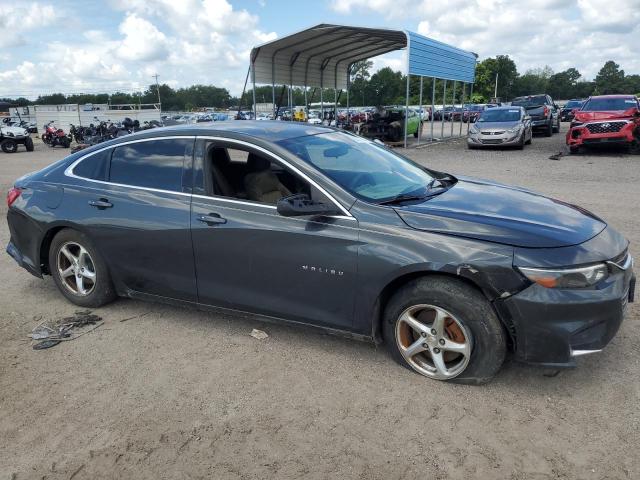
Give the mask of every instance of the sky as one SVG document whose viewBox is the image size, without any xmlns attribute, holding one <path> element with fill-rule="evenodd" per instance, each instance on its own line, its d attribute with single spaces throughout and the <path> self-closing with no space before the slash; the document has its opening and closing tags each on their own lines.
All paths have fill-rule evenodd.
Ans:
<svg viewBox="0 0 640 480">
<path fill-rule="evenodd" d="M 610 4 L 601 0 L 220 0 L 37 0 L 0 0 L 0 96 L 35 98 L 40 93 L 102 93 L 142 91 L 154 80 L 153 75 L 158 74 L 160 82 L 179 87 L 200 83 L 226 87 L 234 96 L 241 93 L 252 47 L 320 23 L 328 23 L 410 30 L 479 54 L 480 59 L 505 53 L 515 60 L 520 73 L 549 65 L 555 72 L 576 66 L 585 79 L 592 79 L 605 61 L 613 59 L 628 73 L 640 73 L 640 0 L 616 0 Z M 402 69 L 403 53 L 399 52 L 375 59 L 374 69 L 387 66 Z"/>
</svg>

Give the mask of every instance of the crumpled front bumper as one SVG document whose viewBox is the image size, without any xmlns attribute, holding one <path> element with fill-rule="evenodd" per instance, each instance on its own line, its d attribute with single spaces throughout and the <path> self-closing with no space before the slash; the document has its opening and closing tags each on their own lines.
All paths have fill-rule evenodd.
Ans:
<svg viewBox="0 0 640 480">
<path fill-rule="evenodd" d="M 610 143 L 622 144 L 634 142 L 634 132 L 637 127 L 635 123 L 629 121 L 619 132 L 599 133 L 591 133 L 585 125 L 572 126 L 566 136 L 566 144 L 571 147 L 595 145 L 600 145 Z"/>
<path fill-rule="evenodd" d="M 513 325 L 515 333 L 515 355 L 517 359 L 525 362 L 555 367 L 574 367 L 576 357 L 584 354 L 597 352 L 604 348 L 616 334 L 623 320 L 628 304 L 634 300 L 635 277 L 631 263 L 628 269 L 623 270 L 613 267 L 609 276 L 594 289 L 553 289 L 534 284 L 515 295 L 498 301 L 498 307 Z"/>
</svg>

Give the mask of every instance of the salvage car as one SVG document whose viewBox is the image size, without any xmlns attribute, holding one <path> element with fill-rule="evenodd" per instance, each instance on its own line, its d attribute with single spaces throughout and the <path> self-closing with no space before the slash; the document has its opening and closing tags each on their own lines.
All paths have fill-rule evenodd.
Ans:
<svg viewBox="0 0 640 480">
<path fill-rule="evenodd" d="M 481 113 L 474 125 L 470 127 L 467 139 L 467 145 L 469 149 L 484 147 L 506 147 L 510 146 L 523 149 L 525 145 L 531 144 L 533 136 L 532 126 L 532 122 L 530 117 L 523 107 L 506 106 L 504 107 L 497 107 L 485 110 Z"/>
<path fill-rule="evenodd" d="M 391 142 L 399 142 L 404 138 L 405 118 L 405 107 L 398 107 L 394 106 L 381 108 L 373 115 L 360 127 L 359 134 L 370 139 L 374 139 L 385 140 Z M 408 108 L 407 135 L 412 135 L 417 138 L 422 128 L 422 122 L 416 111 Z"/>
<path fill-rule="evenodd" d="M 5 153 L 14 153 L 18 151 L 18 145 L 24 145 L 27 151 L 34 151 L 34 146 L 33 139 L 30 137 L 29 130 L 23 126 L 12 126 L 7 123 L 0 122 L 0 149 Z"/>
<path fill-rule="evenodd" d="M 568 121 L 572 121 L 574 117 L 574 111 L 579 110 L 582 106 L 585 100 L 576 99 L 572 99 L 567 102 L 562 108 L 560 113 L 561 121 L 565 122 Z"/>
<path fill-rule="evenodd" d="M 511 103 L 512 106 L 519 106 L 523 107 L 531 118 L 533 130 L 541 130 L 547 137 L 551 137 L 553 133 L 560 132 L 560 108 L 554 102 L 550 96 L 545 94 L 539 95 L 532 95 L 515 98 Z"/>
<path fill-rule="evenodd" d="M 297 123 L 247 121 L 159 128 L 116 139 L 81 151 L 17 180 L 7 197 L 10 240 L 6 252 L 34 276 L 52 275 L 60 292 L 71 302 L 84 308 L 99 308 L 120 296 L 216 310 L 247 312 L 261 318 L 315 326 L 331 332 L 387 344 L 392 356 L 403 365 L 431 379 L 477 384 L 489 381 L 499 370 L 509 349 L 519 361 L 556 367 L 573 366 L 577 356 L 600 351 L 616 334 L 634 291 L 635 282 L 627 240 L 602 219 L 580 207 L 519 188 L 433 170 L 417 164 L 382 145 L 347 132 Z"/>
<path fill-rule="evenodd" d="M 626 146 L 632 151 L 640 153 L 640 102 L 638 98 L 632 95 L 604 95 L 604 96 L 591 96 L 576 113 L 566 137 L 566 143 L 569 147 L 571 153 L 577 153 L 581 148 L 615 144 Z"/>
</svg>

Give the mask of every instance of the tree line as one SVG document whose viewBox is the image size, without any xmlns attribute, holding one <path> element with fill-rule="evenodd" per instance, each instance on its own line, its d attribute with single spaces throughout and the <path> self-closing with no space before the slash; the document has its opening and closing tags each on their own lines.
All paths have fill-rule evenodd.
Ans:
<svg viewBox="0 0 640 480">
<path fill-rule="evenodd" d="M 464 86 L 448 81 L 445 88 L 444 81 L 435 79 L 435 104 L 461 103 L 464 94 L 465 102 L 483 103 L 488 101 L 494 96 L 497 76 L 497 96 L 506 101 L 520 95 L 548 93 L 555 99 L 585 98 L 590 95 L 623 93 L 640 95 L 640 74 L 627 75 L 615 61 L 607 61 L 593 80 L 586 80 L 575 67 L 556 73 L 548 66 L 519 73 L 515 63 L 508 55 L 499 55 L 479 62 L 476 68 L 476 78 L 472 93 L 469 85 Z M 189 111 L 199 107 L 236 108 L 250 109 L 253 101 L 253 92 L 250 88 L 241 98 L 232 96 L 227 89 L 210 85 L 197 85 L 175 89 L 166 84 L 152 84 L 142 93 L 84 94 L 65 95 L 61 93 L 42 95 L 32 101 L 25 98 L 9 99 L 0 99 L 19 106 L 38 104 L 54 105 L 67 103 L 120 104 L 145 104 L 158 102 L 158 89 L 163 111 Z M 349 103 L 353 106 L 368 106 L 404 104 L 406 92 L 406 76 L 388 67 L 383 68 L 372 74 L 373 62 L 366 60 L 353 65 L 351 71 L 351 85 L 349 91 Z M 326 103 L 333 103 L 336 97 L 343 107 L 347 102 L 347 92 L 324 89 L 321 96 Z M 261 86 L 256 88 L 256 102 L 261 103 L 272 103 L 272 86 Z M 419 104 L 420 78 L 413 75 L 410 79 L 410 104 Z M 423 104 L 430 104 L 434 79 L 423 78 Z M 292 90 L 294 105 L 305 105 L 305 89 L 297 87 Z M 287 104 L 286 86 L 278 85 L 276 89 L 276 104 L 283 106 Z M 321 101 L 320 88 L 308 88 L 306 100 L 310 103 Z"/>
</svg>

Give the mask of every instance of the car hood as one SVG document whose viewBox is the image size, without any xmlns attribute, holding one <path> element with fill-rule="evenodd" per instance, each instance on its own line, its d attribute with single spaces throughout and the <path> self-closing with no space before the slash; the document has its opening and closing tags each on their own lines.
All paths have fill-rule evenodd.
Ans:
<svg viewBox="0 0 640 480">
<path fill-rule="evenodd" d="M 606 223 L 591 213 L 579 207 L 546 197 L 524 189 L 471 178 L 459 177 L 456 184 L 443 193 L 419 203 L 396 207 L 396 211 L 406 224 L 416 229 L 511 245 L 519 247 L 540 248 L 562 247 L 579 244 L 597 235 L 606 227 Z"/>
<path fill-rule="evenodd" d="M 0 129 L 3 133 L 8 134 L 6 133 L 11 133 L 17 136 L 25 135 L 24 134 L 27 129 L 23 127 L 13 126 L 0 125 Z"/>
<path fill-rule="evenodd" d="M 508 122 L 480 122 L 475 124 L 477 128 L 482 131 L 503 131 L 514 127 L 521 123 L 518 121 L 510 121 Z"/>
<path fill-rule="evenodd" d="M 601 120 L 624 119 L 631 118 L 636 110 L 637 109 L 633 108 L 625 111 L 580 111 L 576 112 L 575 117 L 575 121 L 585 122 Z"/>
</svg>

